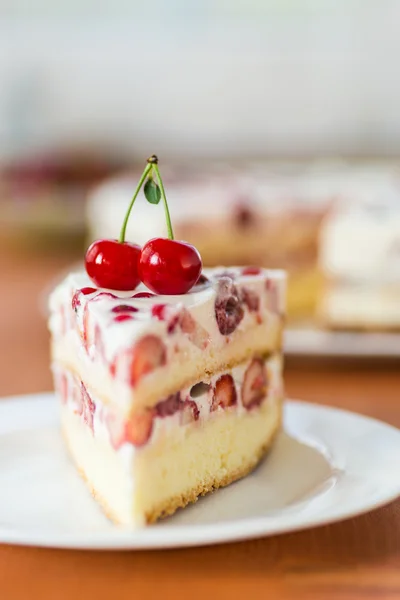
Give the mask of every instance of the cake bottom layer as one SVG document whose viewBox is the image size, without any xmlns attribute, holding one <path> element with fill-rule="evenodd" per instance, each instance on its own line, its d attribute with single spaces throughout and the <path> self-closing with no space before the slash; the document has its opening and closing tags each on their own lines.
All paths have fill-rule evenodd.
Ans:
<svg viewBox="0 0 400 600">
<path fill-rule="evenodd" d="M 131 527 L 140 526 L 171 514 L 190 503 L 196 501 L 198 497 L 241 478 L 254 469 L 270 447 L 281 423 L 282 407 L 281 398 L 270 397 L 259 406 L 247 412 L 239 413 L 233 408 L 224 410 L 201 422 L 194 422 L 170 431 L 167 435 L 125 456 L 121 449 L 118 453 L 105 438 L 95 437 L 79 416 L 66 405 L 61 408 L 63 433 L 71 455 L 95 498 L 113 521 Z"/>
</svg>

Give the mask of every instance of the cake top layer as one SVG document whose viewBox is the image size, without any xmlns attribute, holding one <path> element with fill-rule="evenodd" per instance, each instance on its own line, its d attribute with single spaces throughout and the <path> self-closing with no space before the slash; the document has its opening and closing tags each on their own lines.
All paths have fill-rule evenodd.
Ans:
<svg viewBox="0 0 400 600">
<path fill-rule="evenodd" d="M 55 337 L 76 326 L 89 352 L 99 352 L 100 341 L 105 360 L 110 362 L 125 349 L 132 348 L 138 340 L 152 336 L 158 339 L 188 340 L 200 349 L 210 345 L 220 348 L 234 332 L 245 330 L 274 315 L 283 315 L 285 308 L 285 272 L 253 268 L 234 267 L 229 269 L 219 268 L 204 270 L 200 282 L 187 294 L 178 296 L 153 294 L 142 284 L 130 293 L 95 288 L 87 275 L 83 272 L 70 274 L 55 290 L 50 297 L 50 328 Z"/>
</svg>

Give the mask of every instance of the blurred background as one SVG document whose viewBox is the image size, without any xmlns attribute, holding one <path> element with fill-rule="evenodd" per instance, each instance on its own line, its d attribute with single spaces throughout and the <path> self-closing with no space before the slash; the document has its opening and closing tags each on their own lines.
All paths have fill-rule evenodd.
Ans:
<svg viewBox="0 0 400 600">
<path fill-rule="evenodd" d="M 194 240 L 207 256 L 207 264 L 229 261 L 229 239 L 239 239 L 239 247 L 245 248 L 250 238 L 275 240 L 252 253 L 232 257 L 232 261 L 281 266 L 290 270 L 289 316 L 330 329 L 391 331 L 400 328 L 397 312 L 400 245 L 400 180 L 397 161 L 400 153 L 400 78 L 395 64 L 400 51 L 400 2 L 396 0 L 230 0 L 179 0 L 143 2 L 118 0 L 111 2 L 34 0 L 28 4 L 19 0 L 0 0 L 0 230 L 1 267 L 3 272 L 1 334 L 11 348 L 8 360 L 17 360 L 28 332 L 45 347 L 42 310 L 49 285 L 83 255 L 86 242 L 99 235 L 115 235 L 122 210 L 135 186 L 130 174 L 140 171 L 147 156 L 156 152 L 165 164 L 174 215 L 185 238 Z M 335 303 L 357 303 L 368 288 L 371 310 L 361 320 L 332 308 L 327 298 L 339 280 L 341 297 Z M 184 203 L 200 204 L 206 193 L 221 210 L 212 222 L 206 209 L 185 221 L 181 208 Z M 379 264 L 371 256 L 347 271 L 347 256 L 364 255 L 371 235 L 381 250 Z M 202 244 L 232 214 L 225 245 L 206 247 Z M 266 228 L 255 233 L 246 226 L 255 207 L 266 219 Z M 357 199 L 358 206 L 347 229 L 342 229 L 341 212 Z M 23 309 L 21 298 L 38 298 L 38 314 Z M 394 263 L 389 279 L 381 281 L 388 255 Z M 310 337 L 297 339 L 297 349 L 310 345 Z M 344 256 L 336 260 L 338 240 L 343 240 Z M 49 385 L 47 371 L 34 385 Z M 8 316 L 20 301 L 22 307 L 17 316 Z M 385 206 L 377 226 L 376 206 Z M 355 281 L 357 296 L 347 286 L 348 280 Z M 250 202 L 238 202 L 244 193 L 253 197 Z M 14 389 L 11 379 L 3 390 Z M 387 301 L 391 318 L 385 318 Z M 42 372 L 32 363 L 32 372 Z"/>
<path fill-rule="evenodd" d="M 343 155 L 397 155 L 400 132 L 400 84 L 395 65 L 399 50 L 400 3 L 395 0 L 233 0 L 229 2 L 214 0 L 155 0 L 151 3 L 119 0 L 111 2 L 34 0 L 28 4 L 19 0 L 2 0 L 0 7 L 0 142 L 2 159 L 6 161 L 23 155 L 81 145 L 128 158 L 145 156 L 155 149 L 164 157 L 213 157 Z"/>
</svg>

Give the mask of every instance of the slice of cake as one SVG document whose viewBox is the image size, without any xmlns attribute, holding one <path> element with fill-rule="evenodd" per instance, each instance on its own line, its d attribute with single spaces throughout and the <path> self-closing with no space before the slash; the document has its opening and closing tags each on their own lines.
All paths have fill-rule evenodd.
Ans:
<svg viewBox="0 0 400 600">
<path fill-rule="evenodd" d="M 283 397 L 281 343 L 283 324 L 285 278 L 283 272 L 230 267 L 228 272 L 218 269 L 205 271 L 200 283 L 184 296 L 157 296 L 142 286 L 132 293 L 97 289 L 85 273 L 69 275 L 52 294 L 50 302 L 51 312 L 52 356 L 55 385 L 61 400 L 62 428 L 70 453 L 96 499 L 114 521 L 132 526 L 153 522 L 216 488 L 227 485 L 250 472 L 269 449 L 281 422 L 281 405 Z"/>
<path fill-rule="evenodd" d="M 202 272 L 201 256 L 195 247 L 174 238 L 169 210 L 156 156 L 151 156 L 148 161 L 126 213 L 118 240 L 99 239 L 90 246 L 85 257 L 86 272 L 69 275 L 53 293 L 50 299 L 53 367 L 55 383 L 62 405 L 62 427 L 70 453 L 93 493 L 108 515 L 116 521 L 131 526 L 153 522 L 211 491 L 241 478 L 253 469 L 268 450 L 280 425 L 283 394 L 281 349 L 284 314 L 285 274 L 280 271 L 269 271 L 253 267 L 219 268 Z M 147 201 L 154 206 L 163 200 L 168 238 L 151 238 L 142 247 L 124 240 L 131 210 L 143 184 Z"/>
</svg>

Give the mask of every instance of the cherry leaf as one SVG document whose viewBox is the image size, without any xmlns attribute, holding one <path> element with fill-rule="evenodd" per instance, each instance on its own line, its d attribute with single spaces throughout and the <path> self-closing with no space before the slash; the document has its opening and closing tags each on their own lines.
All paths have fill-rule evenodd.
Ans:
<svg viewBox="0 0 400 600">
<path fill-rule="evenodd" d="M 144 194 L 148 202 L 152 204 L 159 204 L 161 197 L 161 192 L 159 187 L 154 180 L 149 178 L 146 182 L 144 186 Z"/>
</svg>

